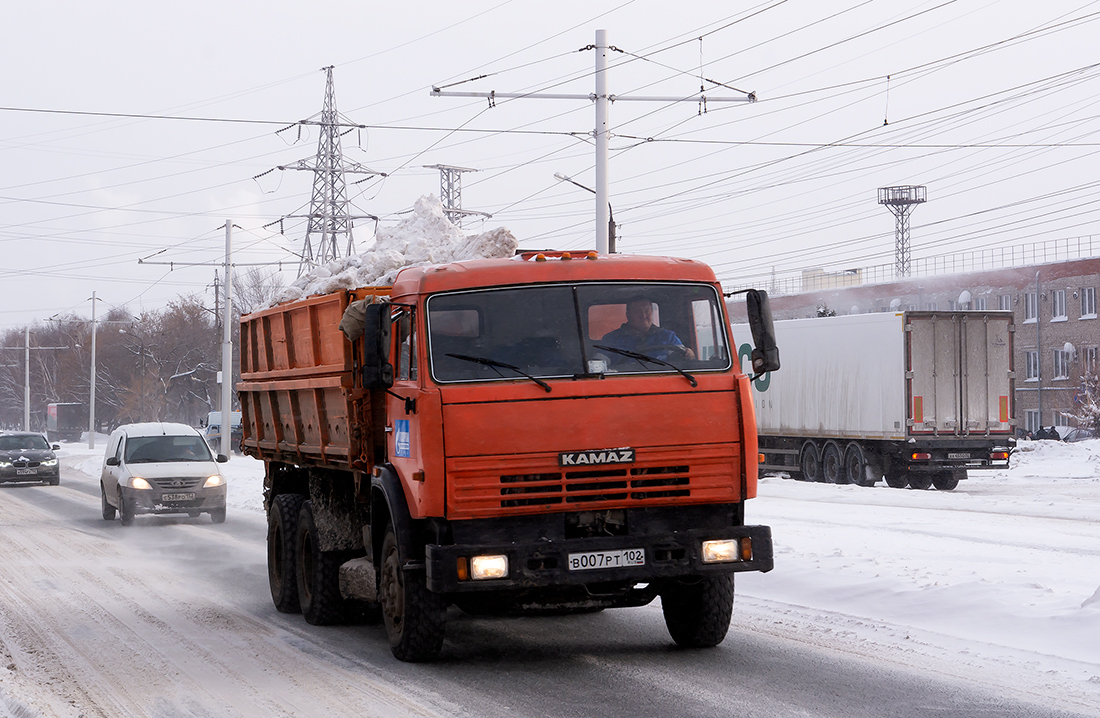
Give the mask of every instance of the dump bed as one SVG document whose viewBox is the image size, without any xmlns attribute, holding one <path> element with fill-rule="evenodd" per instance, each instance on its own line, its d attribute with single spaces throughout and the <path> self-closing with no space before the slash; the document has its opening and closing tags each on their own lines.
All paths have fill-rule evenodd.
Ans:
<svg viewBox="0 0 1100 718">
<path fill-rule="evenodd" d="M 331 293 L 281 305 L 247 315 L 241 319 L 241 380 L 238 386 L 243 422 L 243 448 L 259 458 L 299 464 L 321 464 L 339 467 L 366 468 L 373 464 L 371 395 L 360 388 L 362 382 L 356 371 L 361 343 L 349 342 L 338 326 L 350 302 L 369 296 L 388 296 L 389 286 Z"/>
</svg>

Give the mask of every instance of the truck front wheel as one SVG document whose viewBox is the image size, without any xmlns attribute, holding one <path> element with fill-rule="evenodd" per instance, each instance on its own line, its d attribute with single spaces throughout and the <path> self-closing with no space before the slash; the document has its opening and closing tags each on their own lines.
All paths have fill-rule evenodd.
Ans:
<svg viewBox="0 0 1100 718">
<path fill-rule="evenodd" d="M 698 577 L 693 580 L 673 581 L 661 591 L 662 609 L 668 631 L 675 642 L 680 646 L 696 648 L 713 647 L 722 642 L 728 631 L 732 615 L 734 596 L 734 580 L 732 574 L 710 577 Z"/>
<path fill-rule="evenodd" d="M 307 622 L 313 625 L 334 625 L 345 621 L 345 603 L 339 588 L 339 567 L 347 557 L 346 552 L 320 550 L 319 538 L 312 511 L 312 504 L 307 501 L 302 504 L 299 512 L 296 536 L 297 562 L 296 566 L 297 592 L 301 610 Z"/>
<path fill-rule="evenodd" d="M 426 586 L 426 575 L 419 570 L 405 571 L 392 524 L 387 529 L 383 543 L 381 555 L 380 600 L 382 607 L 383 620 L 393 655 L 399 660 L 409 662 L 423 662 L 435 658 L 441 650 L 444 638 L 446 603 L 442 595 L 430 592 Z"/>
<path fill-rule="evenodd" d="M 305 498 L 302 494 L 278 494 L 272 501 L 268 516 L 267 553 L 269 584 L 273 602 L 277 610 L 283 613 L 297 613 L 301 611 L 295 568 L 295 541 L 300 510 Z"/>
</svg>

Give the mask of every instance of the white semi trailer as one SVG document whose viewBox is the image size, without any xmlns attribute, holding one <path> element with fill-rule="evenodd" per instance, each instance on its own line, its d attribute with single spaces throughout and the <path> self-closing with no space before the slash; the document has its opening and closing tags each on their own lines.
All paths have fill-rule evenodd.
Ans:
<svg viewBox="0 0 1100 718">
<path fill-rule="evenodd" d="M 782 471 L 802 480 L 872 485 L 883 478 L 891 487 L 952 490 L 969 470 L 1005 467 L 1015 439 L 1013 343 L 1014 323 L 1011 311 L 911 311 L 775 321 L 775 336 L 782 358 L 782 369 L 753 382 L 763 470 Z"/>
</svg>

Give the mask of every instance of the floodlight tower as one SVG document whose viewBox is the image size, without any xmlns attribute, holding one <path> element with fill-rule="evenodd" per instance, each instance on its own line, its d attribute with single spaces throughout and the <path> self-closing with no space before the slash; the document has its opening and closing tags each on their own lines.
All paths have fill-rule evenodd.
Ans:
<svg viewBox="0 0 1100 718">
<path fill-rule="evenodd" d="M 461 174 L 467 172 L 477 172 L 477 169 L 438 164 L 425 166 L 426 169 L 439 169 L 441 182 L 440 197 L 446 218 L 460 228 L 465 216 L 471 215 L 492 216 L 482 212 L 462 209 L 461 190 Z"/>
<path fill-rule="evenodd" d="M 910 275 L 910 235 L 909 216 L 916 205 L 927 201 L 925 186 L 892 186 L 878 189 L 878 203 L 886 205 L 896 217 L 895 248 L 895 276 L 900 277 L 906 277 Z"/>
</svg>

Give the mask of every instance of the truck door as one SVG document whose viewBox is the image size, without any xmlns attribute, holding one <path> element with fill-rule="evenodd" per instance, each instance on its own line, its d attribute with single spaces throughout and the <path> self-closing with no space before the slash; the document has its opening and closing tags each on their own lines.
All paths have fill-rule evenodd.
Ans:
<svg viewBox="0 0 1100 718">
<path fill-rule="evenodd" d="M 418 508 L 425 509 L 423 453 L 422 448 L 424 439 L 420 420 L 421 394 L 419 390 L 417 354 L 418 346 L 415 317 L 415 306 L 393 304 L 392 354 L 394 369 L 394 381 L 391 392 L 387 393 L 387 451 L 389 460 L 403 479 L 411 512 L 415 516 L 421 513 Z"/>
<path fill-rule="evenodd" d="M 1013 319 L 1006 315 L 979 314 L 975 316 L 964 315 L 960 323 L 962 410 L 966 434 L 993 432 L 1011 433 L 1012 346 L 1010 328 Z"/>
<path fill-rule="evenodd" d="M 960 373 L 960 340 L 958 314 L 909 314 L 907 326 L 909 405 L 910 432 L 916 434 L 954 435 L 962 433 L 962 419 Z"/>
</svg>

